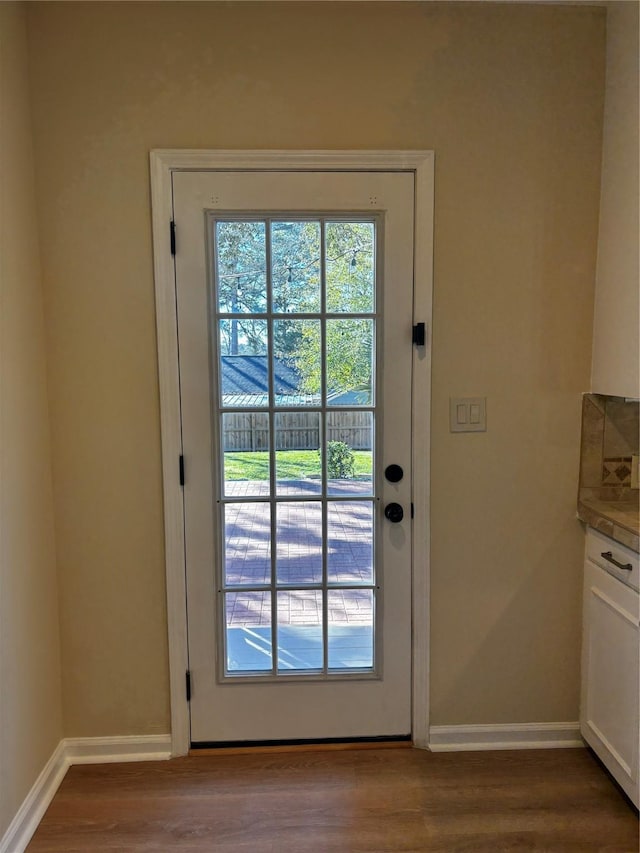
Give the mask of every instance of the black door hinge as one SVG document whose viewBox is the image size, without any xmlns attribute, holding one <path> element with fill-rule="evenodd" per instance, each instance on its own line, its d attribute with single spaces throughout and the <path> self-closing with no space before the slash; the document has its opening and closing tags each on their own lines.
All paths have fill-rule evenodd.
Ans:
<svg viewBox="0 0 640 853">
<path fill-rule="evenodd" d="M 190 672 L 188 669 L 186 672 L 186 699 L 189 703 L 191 699 L 191 677 Z"/>
<path fill-rule="evenodd" d="M 414 517 L 414 504 L 415 503 L 411 502 L 410 507 L 410 516 L 412 520 Z"/>
<path fill-rule="evenodd" d="M 417 346 L 425 346 L 426 338 L 426 325 L 424 322 L 420 322 L 413 325 L 412 334 L 412 343 Z"/>
<path fill-rule="evenodd" d="M 184 456 L 180 454 L 179 459 L 179 477 L 180 485 L 184 487 L 185 481 L 185 475 Z"/>
<path fill-rule="evenodd" d="M 176 233 L 175 222 L 172 220 L 170 223 L 170 245 L 171 255 L 174 256 L 176 255 Z"/>
</svg>

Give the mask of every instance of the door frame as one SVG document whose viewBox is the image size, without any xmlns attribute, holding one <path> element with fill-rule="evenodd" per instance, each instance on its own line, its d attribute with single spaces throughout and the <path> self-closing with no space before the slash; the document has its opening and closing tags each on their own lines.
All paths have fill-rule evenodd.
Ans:
<svg viewBox="0 0 640 853">
<path fill-rule="evenodd" d="M 183 495 L 179 475 L 179 459 L 182 451 L 175 269 L 171 225 L 173 218 L 172 172 L 180 171 L 280 171 L 413 172 L 415 181 L 413 322 L 426 323 L 426 345 L 413 347 L 412 371 L 412 500 L 415 518 L 424 522 L 412 524 L 412 733 L 414 746 L 428 749 L 429 713 L 430 441 L 434 191 L 434 151 L 425 151 L 195 150 L 183 149 L 158 149 L 150 151 L 152 223 L 163 482 L 168 643 L 171 722 L 171 755 L 186 755 L 190 744 L 190 723 L 185 680 L 188 667 L 186 574 Z M 179 223 L 176 236 L 179 251 Z"/>
</svg>

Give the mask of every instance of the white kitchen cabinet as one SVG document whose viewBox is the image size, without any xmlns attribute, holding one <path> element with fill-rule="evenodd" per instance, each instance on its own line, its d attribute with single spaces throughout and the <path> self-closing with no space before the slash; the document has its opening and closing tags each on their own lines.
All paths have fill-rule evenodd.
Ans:
<svg viewBox="0 0 640 853">
<path fill-rule="evenodd" d="M 639 741 L 640 597 L 638 591 L 628 584 L 629 579 L 637 583 L 638 555 L 601 534 L 588 530 L 584 582 L 584 604 L 581 713 L 581 731 L 583 736 L 637 807 L 639 803 L 638 773 L 639 757 Z M 618 569 L 611 559 L 624 566 L 632 565 L 631 569 Z M 602 565 L 611 566 L 612 573 Z"/>
</svg>

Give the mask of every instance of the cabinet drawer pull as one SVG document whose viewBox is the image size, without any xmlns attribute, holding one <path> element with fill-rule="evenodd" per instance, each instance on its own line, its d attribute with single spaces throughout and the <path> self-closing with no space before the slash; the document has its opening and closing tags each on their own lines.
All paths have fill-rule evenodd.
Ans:
<svg viewBox="0 0 640 853">
<path fill-rule="evenodd" d="M 617 561 L 613 556 L 611 551 L 601 552 L 601 557 L 614 565 L 618 568 L 622 570 L 628 571 L 632 571 L 633 567 L 631 563 L 623 564 Z"/>
</svg>

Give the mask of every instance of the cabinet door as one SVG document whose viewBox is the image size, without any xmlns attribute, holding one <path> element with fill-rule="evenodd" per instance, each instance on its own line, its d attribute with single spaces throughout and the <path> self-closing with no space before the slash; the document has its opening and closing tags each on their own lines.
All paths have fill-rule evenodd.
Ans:
<svg viewBox="0 0 640 853">
<path fill-rule="evenodd" d="M 637 806 L 638 798 L 639 656 L 638 593 L 587 560 L 585 566 L 583 665 L 582 678 L 583 682 L 581 724 L 582 734 Z"/>
</svg>

